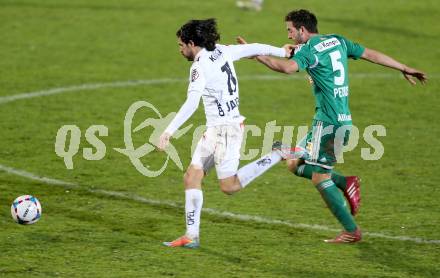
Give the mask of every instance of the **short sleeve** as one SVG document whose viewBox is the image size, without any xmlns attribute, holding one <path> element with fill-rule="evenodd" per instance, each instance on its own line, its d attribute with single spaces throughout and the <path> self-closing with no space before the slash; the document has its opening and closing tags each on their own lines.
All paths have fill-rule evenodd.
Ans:
<svg viewBox="0 0 440 278">
<path fill-rule="evenodd" d="M 205 86 L 206 83 L 204 74 L 201 65 L 197 62 L 196 62 L 191 66 L 190 71 L 189 81 L 188 90 L 188 94 L 192 92 L 194 92 L 203 93 Z"/>
<path fill-rule="evenodd" d="M 311 53 L 310 49 L 308 45 L 300 45 L 302 46 L 298 46 L 293 57 L 291 59 L 295 61 L 298 65 L 299 70 L 304 70 L 311 67 L 316 64 L 317 60 L 317 57 Z"/>
<path fill-rule="evenodd" d="M 364 52 L 365 51 L 365 47 L 357 43 L 351 41 L 343 37 L 338 38 L 343 42 L 347 49 L 347 55 L 348 57 L 356 60 L 360 58 Z"/>
</svg>

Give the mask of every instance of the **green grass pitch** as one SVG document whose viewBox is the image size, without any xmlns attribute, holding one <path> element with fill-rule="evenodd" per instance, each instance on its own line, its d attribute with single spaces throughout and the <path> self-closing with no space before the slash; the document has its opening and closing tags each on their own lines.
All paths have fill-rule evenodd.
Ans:
<svg viewBox="0 0 440 278">
<path fill-rule="evenodd" d="M 440 251 L 439 166 L 440 50 L 438 23 L 440 3 L 434 0 L 418 1 L 308 1 L 266 0 L 262 12 L 242 11 L 235 7 L 235 0 L 156 1 L 128 0 L 0 0 L 0 277 L 403 277 L 438 277 Z M 354 122 L 361 132 L 371 124 L 385 125 L 387 136 L 379 138 L 385 149 L 383 157 L 375 162 L 361 159 L 361 148 L 369 147 L 361 137 L 359 146 L 344 156 L 345 162 L 336 168 L 344 174 L 361 176 L 363 180 L 362 195 L 363 203 L 357 221 L 366 234 L 361 244 L 339 246 L 327 245 L 321 240 L 335 236 L 340 227 L 309 181 L 292 176 L 281 163 L 241 192 L 231 197 L 223 194 L 218 187 L 214 172 L 204 182 L 205 203 L 201 226 L 201 248 L 194 250 L 164 248 L 160 242 L 173 239 L 184 232 L 182 171 L 172 162 L 159 177 L 147 178 L 140 174 L 125 156 L 112 149 L 124 147 L 123 124 L 126 111 L 132 103 L 142 100 L 152 103 L 165 115 L 178 109 L 185 99 L 190 64 L 178 52 L 175 34 L 178 27 L 191 18 L 217 17 L 223 44 L 232 44 L 238 34 L 250 41 L 281 45 L 288 43 L 283 15 L 296 8 L 308 8 L 318 16 L 320 33 L 338 33 L 371 48 L 380 50 L 409 65 L 426 71 L 430 79 L 428 85 L 412 87 L 396 72 L 361 61 L 350 61 L 351 81 L 350 101 Z M 309 126 L 313 113 L 313 99 L 309 85 L 302 74 L 291 77 L 272 72 L 254 61 L 244 60 L 236 63 L 240 83 L 241 113 L 247 117 L 246 123 L 263 129 L 267 122 L 275 120 L 279 126 Z M 58 128 L 69 124 L 78 126 L 82 133 L 79 153 L 73 158 L 74 170 L 67 170 L 62 159 L 55 154 L 54 145 Z M 9 206 L 18 195 L 32 194 L 41 200 L 44 215 L 36 225 L 24 226 L 13 223 Z M 105 157 L 97 161 L 84 160 L 82 149 L 90 146 L 83 135 L 90 125 L 108 126 L 108 136 L 101 138 L 107 147 Z M 191 134 L 173 141 L 185 168 L 190 161 Z M 154 151 L 142 160 L 153 169 L 161 166 L 166 155 Z M 63 93 L 9 101 L 10 97 L 32 92 L 48 92 L 60 87 Z M 204 115 L 201 107 L 187 124 L 204 124 Z M 146 129 L 133 137 L 137 147 L 145 141 L 151 129 Z M 263 137 L 249 137 L 247 148 L 261 148 Z M 141 111 L 133 120 L 138 124 L 149 116 Z"/>
</svg>

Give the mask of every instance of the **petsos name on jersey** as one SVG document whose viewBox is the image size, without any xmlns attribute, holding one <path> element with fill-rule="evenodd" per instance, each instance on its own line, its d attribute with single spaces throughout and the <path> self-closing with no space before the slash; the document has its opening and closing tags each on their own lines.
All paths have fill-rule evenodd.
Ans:
<svg viewBox="0 0 440 278">
<path fill-rule="evenodd" d="M 333 89 L 334 91 L 334 95 L 335 99 L 337 97 L 343 98 L 341 97 L 347 97 L 349 93 L 349 87 L 347 86 L 343 86 L 341 87 L 337 87 Z"/>
</svg>

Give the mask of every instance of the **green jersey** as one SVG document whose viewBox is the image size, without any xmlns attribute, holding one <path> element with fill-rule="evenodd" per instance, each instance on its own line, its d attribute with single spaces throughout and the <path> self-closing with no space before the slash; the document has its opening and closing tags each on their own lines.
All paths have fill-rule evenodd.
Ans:
<svg viewBox="0 0 440 278">
<path fill-rule="evenodd" d="M 293 59 L 298 65 L 300 70 L 306 70 L 313 80 L 313 89 L 316 101 L 315 115 L 313 119 L 337 125 L 351 125 L 352 120 L 348 102 L 349 90 L 348 67 L 348 58 L 359 59 L 366 48 L 341 36 L 337 35 L 317 35 L 312 37 L 303 45 L 297 49 Z"/>
</svg>

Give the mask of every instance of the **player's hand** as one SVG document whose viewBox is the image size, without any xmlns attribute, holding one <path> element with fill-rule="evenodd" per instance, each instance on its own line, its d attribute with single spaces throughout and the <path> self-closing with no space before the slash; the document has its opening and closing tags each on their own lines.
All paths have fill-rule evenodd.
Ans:
<svg viewBox="0 0 440 278">
<path fill-rule="evenodd" d="M 171 136 L 169 133 L 165 132 L 160 136 L 159 141 L 158 148 L 160 151 L 164 151 L 165 149 L 169 144 L 169 143 Z"/>
<path fill-rule="evenodd" d="M 247 42 L 243 37 L 239 36 L 236 38 L 237 43 L 240 44 L 247 44 Z"/>
<path fill-rule="evenodd" d="M 404 70 L 401 71 L 407 81 L 411 83 L 412 85 L 416 85 L 416 80 L 412 77 L 414 77 L 419 80 L 422 84 L 425 84 L 427 82 L 427 78 L 426 74 L 418 70 L 406 66 L 405 65 Z"/>
<path fill-rule="evenodd" d="M 293 57 L 295 50 L 296 46 L 292 44 L 287 44 L 283 45 L 284 50 L 285 48 L 286 54 L 285 58 L 289 58 Z"/>
</svg>

